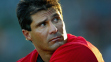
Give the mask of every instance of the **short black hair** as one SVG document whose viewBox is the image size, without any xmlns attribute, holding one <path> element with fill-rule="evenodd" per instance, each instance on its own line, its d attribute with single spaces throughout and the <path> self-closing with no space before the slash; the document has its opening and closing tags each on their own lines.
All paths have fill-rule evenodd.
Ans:
<svg viewBox="0 0 111 62">
<path fill-rule="evenodd" d="M 47 9 L 52 7 L 56 8 L 62 15 L 62 10 L 60 4 L 59 5 L 58 0 L 20 0 L 22 1 L 18 1 L 20 2 L 18 3 L 16 11 L 19 23 L 21 27 L 21 28 L 26 30 L 31 31 L 30 23 L 31 24 L 32 23 L 31 16 L 31 15 L 36 13 L 42 10 L 47 10 Z"/>
</svg>

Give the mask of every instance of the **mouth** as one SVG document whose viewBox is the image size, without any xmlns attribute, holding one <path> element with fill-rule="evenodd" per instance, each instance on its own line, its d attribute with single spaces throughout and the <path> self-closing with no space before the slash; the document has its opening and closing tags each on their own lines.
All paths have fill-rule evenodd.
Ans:
<svg viewBox="0 0 111 62">
<path fill-rule="evenodd" d="M 53 38 L 49 41 L 52 42 L 60 41 L 62 36 L 57 36 Z"/>
</svg>

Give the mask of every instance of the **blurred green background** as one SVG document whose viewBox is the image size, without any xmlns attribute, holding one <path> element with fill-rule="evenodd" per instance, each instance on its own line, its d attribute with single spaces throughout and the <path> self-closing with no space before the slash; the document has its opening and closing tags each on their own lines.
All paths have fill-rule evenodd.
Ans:
<svg viewBox="0 0 111 62">
<path fill-rule="evenodd" d="M 95 45 L 100 51 L 102 54 L 105 61 L 106 62 L 111 62 L 111 0 L 60 0 L 61 5 L 63 10 L 63 14 L 64 20 L 66 25 L 67 33 L 70 33 L 77 36 L 82 36 L 88 41 Z M 33 50 L 34 48 L 33 44 L 29 41 L 26 41 L 24 36 L 23 35 L 17 19 L 16 14 L 16 7 L 19 0 L 0 0 L 0 62 L 15 62 L 19 59 L 25 56 Z"/>
</svg>

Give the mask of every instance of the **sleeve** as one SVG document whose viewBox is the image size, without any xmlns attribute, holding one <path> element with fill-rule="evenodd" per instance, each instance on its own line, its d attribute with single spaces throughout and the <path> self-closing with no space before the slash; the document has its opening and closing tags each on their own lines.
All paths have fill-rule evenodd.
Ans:
<svg viewBox="0 0 111 62">
<path fill-rule="evenodd" d="M 50 57 L 50 62 L 98 62 L 98 61 L 95 55 L 87 45 L 82 44 L 78 43 L 71 42 L 66 44 L 65 44 L 57 49 L 53 54 L 51 58 Z"/>
</svg>

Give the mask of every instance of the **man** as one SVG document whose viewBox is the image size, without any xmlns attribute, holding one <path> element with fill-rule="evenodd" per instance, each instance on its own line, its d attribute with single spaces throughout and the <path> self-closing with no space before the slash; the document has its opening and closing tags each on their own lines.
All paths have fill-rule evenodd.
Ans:
<svg viewBox="0 0 111 62">
<path fill-rule="evenodd" d="M 34 44 L 35 48 L 35 50 L 33 51 L 25 57 L 17 61 L 18 62 L 51 62 L 63 62 L 67 61 L 78 62 L 80 60 L 87 62 L 85 61 L 90 61 L 90 60 L 94 62 L 94 61 L 97 62 L 102 60 L 102 57 L 100 53 L 97 49 L 96 47 L 95 47 L 91 44 L 81 37 L 77 37 L 66 33 L 65 25 L 63 20 L 62 11 L 60 4 L 59 5 L 58 0 L 21 0 L 18 5 L 17 8 L 17 15 L 19 23 L 22 29 L 22 31 L 26 39 L 30 41 Z M 75 58 L 76 56 L 82 56 L 81 58 L 82 59 Z M 99 55 L 99 58 L 98 55 L 96 57 L 96 52 L 100 54 Z M 82 55 L 85 53 L 90 53 L 83 56 Z M 72 55 L 75 57 L 73 58 L 68 58 L 73 56 L 69 56 Z M 89 57 L 89 59 L 84 59 L 83 57 L 87 58 Z M 68 54 L 66 53 L 71 53 L 74 52 L 73 54 Z M 82 50 L 87 50 L 82 52 L 81 52 Z M 95 52 L 93 51 L 95 48 Z M 76 55 L 75 53 L 76 51 Z M 64 58 L 65 56 L 65 60 Z M 94 47 L 91 47 L 92 46 Z M 70 49 L 71 48 L 73 49 Z M 78 49 L 80 50 L 77 50 Z"/>
</svg>

